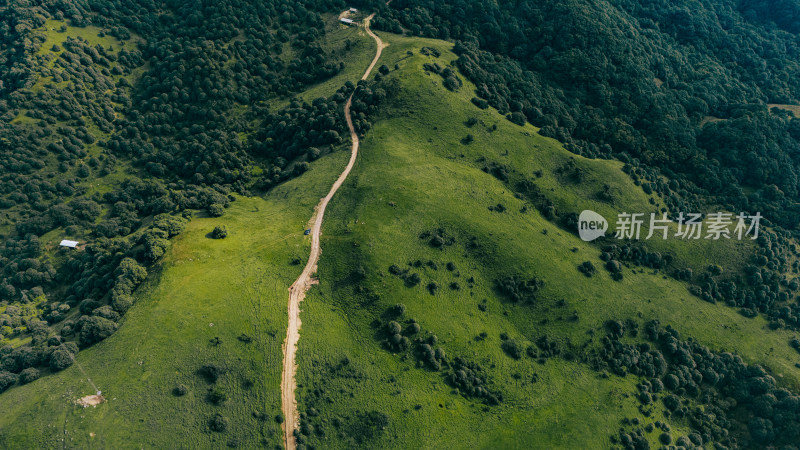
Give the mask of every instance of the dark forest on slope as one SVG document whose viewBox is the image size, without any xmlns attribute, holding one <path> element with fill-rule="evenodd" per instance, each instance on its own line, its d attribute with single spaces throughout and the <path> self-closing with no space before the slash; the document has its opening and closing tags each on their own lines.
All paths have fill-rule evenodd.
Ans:
<svg viewBox="0 0 800 450">
<path fill-rule="evenodd" d="M 130 294 L 147 275 L 147 268 L 165 253 L 170 238 L 180 233 L 192 209 L 221 216 L 235 194 L 266 189 L 307 169 L 307 163 L 294 161 L 312 159 L 341 142 L 346 128 L 340 108 L 354 85 L 343 86 L 338 94 L 308 103 L 293 100 L 283 109 L 271 112 L 264 100 L 292 98 L 293 94 L 340 72 L 345 65 L 319 46 L 325 28 L 321 14 L 344 9 L 344 2 L 252 2 L 247 1 L 206 2 L 198 8 L 197 2 L 29 1 L 0 4 L 0 166 L 2 226 L 0 300 L 10 304 L 0 319 L 0 335 L 5 338 L 32 338 L 30 346 L 4 348 L 2 369 L 15 373 L 39 366 L 59 370 L 72 362 L 60 354 L 77 351 L 75 345 L 62 345 L 64 338 L 85 347 L 112 334 L 134 299 Z M 47 249 L 38 238 L 56 229 L 60 236 L 89 242 L 83 252 Z M 43 47 L 49 36 L 94 25 L 100 43 L 94 44 L 82 36 L 68 36 L 62 44 Z M 95 182 L 107 189 L 93 188 Z"/>
</svg>

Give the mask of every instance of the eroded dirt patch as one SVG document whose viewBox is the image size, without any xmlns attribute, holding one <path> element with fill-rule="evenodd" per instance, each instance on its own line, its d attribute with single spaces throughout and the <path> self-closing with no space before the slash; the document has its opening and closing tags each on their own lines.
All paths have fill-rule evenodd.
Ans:
<svg viewBox="0 0 800 450">
<path fill-rule="evenodd" d="M 99 394 L 94 395 L 88 395 L 81 398 L 76 402 L 85 408 L 90 406 L 95 407 L 100 404 L 105 402 L 105 398 Z"/>
</svg>

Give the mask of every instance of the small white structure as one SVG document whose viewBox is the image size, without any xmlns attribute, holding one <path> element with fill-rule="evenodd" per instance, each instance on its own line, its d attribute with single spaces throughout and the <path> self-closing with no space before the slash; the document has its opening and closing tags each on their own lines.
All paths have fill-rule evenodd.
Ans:
<svg viewBox="0 0 800 450">
<path fill-rule="evenodd" d="M 72 248 L 76 248 L 79 243 L 78 241 L 67 240 L 63 240 L 60 242 L 60 246 L 65 247 Z"/>
<path fill-rule="evenodd" d="M 349 12 L 352 13 L 356 13 L 358 12 L 357 8 L 351 7 L 350 9 L 349 7 Z"/>
<path fill-rule="evenodd" d="M 346 25 L 355 25 L 355 23 L 352 19 L 346 18 L 342 18 L 341 17 L 340 22 Z"/>
</svg>

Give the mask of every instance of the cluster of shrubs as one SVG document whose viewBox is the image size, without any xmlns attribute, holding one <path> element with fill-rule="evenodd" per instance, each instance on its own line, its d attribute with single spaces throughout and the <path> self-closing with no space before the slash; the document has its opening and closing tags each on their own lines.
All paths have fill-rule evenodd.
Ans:
<svg viewBox="0 0 800 450">
<path fill-rule="evenodd" d="M 544 285 L 543 281 L 535 276 L 526 280 L 522 275 L 517 274 L 495 280 L 495 287 L 498 292 L 509 301 L 514 303 L 529 304 L 533 304 L 536 300 L 541 289 Z"/>
<path fill-rule="evenodd" d="M 508 165 L 495 162 L 489 162 L 482 167 L 481 170 L 493 176 L 499 180 L 505 182 L 509 182 L 509 174 L 514 171 Z"/>
<path fill-rule="evenodd" d="M 650 252 L 644 246 L 632 243 L 626 243 L 621 245 L 613 244 L 603 247 L 600 257 L 604 262 L 614 260 L 628 262 L 637 265 L 657 269 L 662 269 L 668 266 L 672 262 L 673 258 L 670 254 L 663 255 L 659 252 Z"/>
<path fill-rule="evenodd" d="M 549 358 L 558 356 L 562 354 L 562 344 L 558 341 L 549 337 L 546 333 L 535 340 L 536 347 L 529 346 L 526 351 L 527 355 L 532 358 L 536 358 L 539 363 L 542 364 Z"/>
<path fill-rule="evenodd" d="M 503 400 L 503 394 L 491 386 L 488 375 L 483 367 L 476 363 L 472 362 L 460 357 L 455 357 L 450 364 L 449 371 L 445 377 L 446 382 L 455 389 L 462 395 L 468 398 L 477 398 L 482 400 L 488 405 L 499 405 Z"/>
<path fill-rule="evenodd" d="M 580 183 L 585 180 L 586 174 L 585 169 L 577 165 L 574 158 L 570 157 L 568 161 L 554 170 L 554 172 L 562 181 L 570 183 Z"/>
<path fill-rule="evenodd" d="M 394 264 L 388 268 L 389 273 L 398 277 L 402 279 L 407 287 L 413 287 L 419 285 L 421 281 L 421 278 L 419 274 L 415 272 L 412 272 L 410 268 L 403 269 L 398 266 Z M 417 267 L 421 267 L 421 265 Z"/>
<path fill-rule="evenodd" d="M 35 380 L 40 376 L 41 371 L 48 370 L 54 372 L 62 370 L 70 366 L 74 361 L 74 356 L 78 351 L 78 346 L 71 342 L 66 342 L 60 337 L 49 337 L 42 345 L 31 347 L 26 346 L 14 348 L 8 344 L 0 349 L 0 393 L 16 383 L 25 384 Z M 35 340 L 42 339 L 46 334 L 47 327 L 43 323 L 33 324 Z"/>
<path fill-rule="evenodd" d="M 621 261 L 656 269 L 662 269 L 668 266 L 672 261 L 672 254 L 663 255 L 659 252 L 649 252 L 644 246 L 631 243 L 626 243 L 621 245 L 612 244 L 604 247 L 600 255 L 600 259 L 605 262 L 605 267 L 611 275 L 612 279 L 620 282 L 623 278 L 623 266 Z"/>
<path fill-rule="evenodd" d="M 415 358 L 419 367 L 424 366 L 432 370 L 437 371 L 448 364 L 444 350 L 437 346 L 439 340 L 435 334 L 428 333 L 424 336 L 420 336 L 421 328 L 418 322 L 412 318 L 403 320 L 404 326 L 399 323 L 405 312 L 404 304 L 398 304 L 386 310 L 385 316 L 394 318 L 381 327 L 380 322 L 372 324 L 380 327 L 378 334 L 383 346 L 388 350 L 397 353 L 409 351 Z"/>
<path fill-rule="evenodd" d="M 508 336 L 504 333 L 501 337 L 501 349 L 509 356 L 515 359 L 520 359 L 523 354 L 523 347 L 517 340 L 508 338 Z"/>
<path fill-rule="evenodd" d="M 500 403 L 503 398 L 501 393 L 495 389 L 491 388 L 487 372 L 478 364 L 457 356 L 449 361 L 444 350 L 439 344 L 438 337 L 430 332 L 423 333 L 419 324 L 413 318 L 402 320 L 405 310 L 405 305 L 399 304 L 385 310 L 384 317 L 393 318 L 384 324 L 377 320 L 372 325 L 378 328 L 376 335 L 384 348 L 395 353 L 404 353 L 403 357 L 412 356 L 416 362 L 416 367 L 441 372 L 446 382 L 467 398 L 480 398 L 488 405 L 495 405 Z M 400 320 L 406 325 L 401 325 Z"/>
<path fill-rule="evenodd" d="M 420 53 L 427 56 L 431 56 L 437 58 L 441 56 L 441 52 L 437 49 L 433 47 L 424 46 L 420 49 Z"/>
<path fill-rule="evenodd" d="M 507 208 L 501 203 L 497 203 L 499 204 L 488 206 L 488 210 L 496 212 L 501 213 L 505 212 Z"/>
<path fill-rule="evenodd" d="M 405 286 L 411 288 L 417 286 L 422 282 L 422 278 L 419 273 L 411 269 L 418 269 L 429 268 L 435 271 L 439 269 L 439 264 L 432 260 L 425 262 L 419 259 L 414 261 L 408 262 L 407 268 L 402 268 L 396 264 L 392 264 L 388 269 L 389 273 L 403 280 Z M 453 277 L 457 278 L 461 277 L 460 271 L 456 270 L 456 265 L 452 262 L 447 262 L 445 266 L 448 272 L 452 272 Z M 434 281 L 430 281 L 425 287 L 431 295 L 435 295 L 440 288 L 439 284 Z M 456 291 L 461 290 L 461 284 L 457 281 L 453 281 L 448 284 L 450 289 Z M 474 277 L 470 277 L 466 279 L 468 288 L 473 288 L 475 280 Z"/>
<path fill-rule="evenodd" d="M 695 432 L 691 433 L 687 436 L 682 436 L 673 442 L 671 431 L 671 427 L 667 423 L 660 421 L 652 422 L 643 427 L 639 426 L 641 422 L 638 418 L 629 419 L 625 418 L 622 423 L 625 425 L 633 425 L 636 427 L 628 431 L 624 428 L 620 428 L 617 434 L 610 437 L 611 443 L 620 445 L 627 450 L 648 450 L 650 447 L 649 441 L 646 435 L 651 433 L 658 432 L 658 442 L 669 449 L 673 447 L 669 445 L 673 443 L 675 447 L 686 449 L 693 449 L 702 448 L 703 440 L 700 434 Z"/>
<path fill-rule="evenodd" d="M 419 236 L 420 239 L 427 240 L 430 246 L 436 248 L 443 249 L 446 247 L 451 246 L 456 243 L 456 238 L 443 228 L 438 228 L 434 230 L 422 232 Z"/>
<path fill-rule="evenodd" d="M 357 411 L 351 416 L 344 419 L 337 417 L 330 421 L 330 425 L 339 433 L 339 437 L 346 440 L 351 447 L 360 446 L 382 435 L 388 427 L 390 422 L 389 416 L 381 411 L 373 410 L 366 411 Z M 326 433 L 325 423 L 321 420 L 318 425 L 314 426 L 306 420 L 301 417 L 300 426 L 300 430 L 295 433 L 299 444 L 305 443 L 309 440 L 308 436 L 315 435 L 320 439 L 324 440 Z"/>
<path fill-rule="evenodd" d="M 447 89 L 451 91 L 456 91 L 463 86 L 463 82 L 452 67 L 442 67 L 437 61 L 432 63 L 427 63 L 423 64 L 423 69 L 427 72 L 431 72 L 440 75 L 443 80 L 442 84 Z"/>
<path fill-rule="evenodd" d="M 423 366 L 435 371 L 439 371 L 444 366 L 448 366 L 448 361 L 444 349 L 437 345 L 438 339 L 435 334 L 429 334 L 426 338 L 419 337 L 414 340 L 414 354 L 417 360 L 419 366 Z"/>
<path fill-rule="evenodd" d="M 649 450 L 650 446 L 648 438 L 646 437 L 643 429 L 638 428 L 628 431 L 622 428 L 618 431 L 618 435 L 612 435 L 610 439 L 612 444 L 620 444 L 624 450 Z"/>
<path fill-rule="evenodd" d="M 546 220 L 554 221 L 569 231 L 574 232 L 576 228 L 570 226 L 572 220 L 577 225 L 577 219 L 572 217 L 568 214 L 560 214 L 552 201 L 537 184 L 526 178 L 522 177 L 514 183 L 515 196 L 526 200 L 533 205 Z M 508 171 L 510 177 L 514 172 Z"/>
<path fill-rule="evenodd" d="M 383 346 L 387 349 L 394 352 L 403 352 L 409 349 L 411 344 L 409 338 L 417 335 L 420 331 L 420 327 L 418 323 L 412 319 L 408 319 L 405 329 L 397 321 L 391 321 L 386 324 L 384 328 L 385 338 L 382 342 Z"/>
<path fill-rule="evenodd" d="M 646 322 L 642 333 L 649 342 L 638 344 L 627 344 L 619 341 L 629 327 L 616 321 L 607 326 L 608 333 L 602 342 L 603 346 L 595 355 L 592 362 L 598 370 L 608 369 L 622 376 L 629 373 L 644 377 L 650 381 L 640 384 L 639 400 L 644 404 L 654 402 L 660 397 L 670 415 L 687 421 L 704 442 L 715 441 L 727 446 L 779 446 L 797 442 L 800 437 L 800 395 L 778 385 L 774 377 L 761 366 L 747 364 L 737 355 L 725 352 L 717 353 L 693 340 L 682 340 L 678 332 L 669 326 L 663 327 L 656 321 Z M 700 408 L 689 407 L 689 399 L 704 406 Z M 738 433 L 739 429 L 747 429 L 747 434 Z"/>
<path fill-rule="evenodd" d="M 587 277 L 592 277 L 596 272 L 596 268 L 592 262 L 590 261 L 586 261 L 584 262 L 578 266 L 578 270 L 582 273 Z"/>
</svg>

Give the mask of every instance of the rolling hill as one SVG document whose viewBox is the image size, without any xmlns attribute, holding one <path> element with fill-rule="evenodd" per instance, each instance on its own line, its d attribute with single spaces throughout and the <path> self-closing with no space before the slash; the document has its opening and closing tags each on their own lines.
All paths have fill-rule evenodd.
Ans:
<svg viewBox="0 0 800 450">
<path fill-rule="evenodd" d="M 27 5 L 35 49 L 29 81 L 6 93 L 14 80 L 4 66 L 3 140 L 32 143 L 6 155 L 3 175 L 14 180 L 12 169 L 26 164 L 24 183 L 3 192 L 4 281 L 0 293 L 0 448 L 281 448 L 647 448 L 673 445 L 685 448 L 792 448 L 800 438 L 800 343 L 796 336 L 797 253 L 793 232 L 783 227 L 794 206 L 788 188 L 741 183 L 742 194 L 715 192 L 647 151 L 637 156 L 592 152 L 592 137 L 572 127 L 569 137 L 525 108 L 502 104 L 515 86 L 517 52 L 484 40 L 507 29 L 466 25 L 458 43 L 439 39 L 449 25 L 437 18 L 434 29 L 418 26 L 428 6 L 365 4 L 352 17 L 359 21 L 375 10 L 380 36 L 387 45 L 368 79 L 358 81 L 375 54 L 375 44 L 362 27 L 340 25 L 337 12 L 346 6 L 294 2 L 280 15 L 277 2 L 262 2 L 252 16 L 268 30 L 264 33 L 245 23 L 217 27 L 249 4 L 233 0 L 201 14 L 217 15 L 206 30 L 183 2 L 165 2 L 157 14 L 119 28 L 112 20 L 127 7 L 83 11 L 96 25 Z M 760 239 L 617 239 L 611 234 L 589 243 L 577 236 L 577 216 L 591 209 L 613 222 L 619 213 L 674 214 L 680 206 L 735 213 L 742 197 L 771 208 L 786 206 L 780 219 L 765 221 Z M 282 387 L 289 288 L 304 269 L 315 232 L 320 232 L 321 254 L 301 308 L 296 376 L 299 425 L 287 427 Z M 344 104 L 352 96 L 352 120 L 361 141 L 354 167 L 327 207 L 321 230 L 311 221 L 317 205 L 343 171 L 350 156 Z M 544 116 L 585 120 L 600 107 L 558 98 L 570 107 Z M 784 97 L 768 114 L 794 128 L 793 105 Z M 739 127 L 737 112 L 721 120 L 697 122 L 697 127 Z M 71 254 L 56 245 L 65 235 L 85 244 Z M 75 106 L 61 117 L 53 98 Z M 559 97 L 555 83 L 541 91 Z"/>
</svg>

